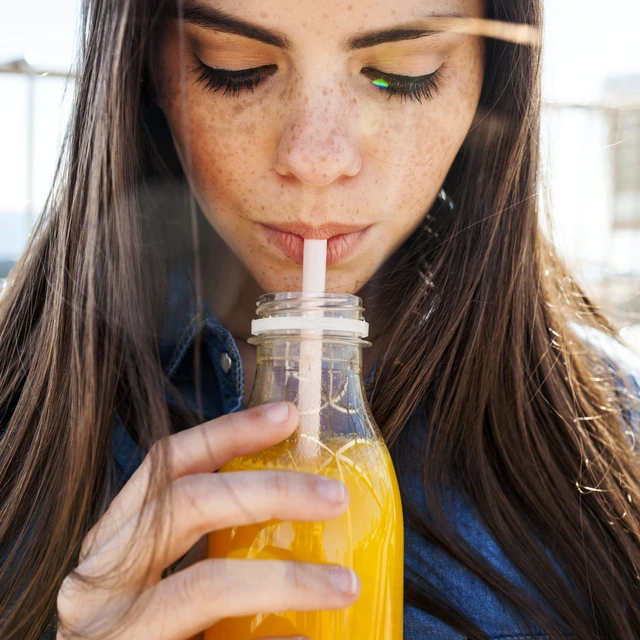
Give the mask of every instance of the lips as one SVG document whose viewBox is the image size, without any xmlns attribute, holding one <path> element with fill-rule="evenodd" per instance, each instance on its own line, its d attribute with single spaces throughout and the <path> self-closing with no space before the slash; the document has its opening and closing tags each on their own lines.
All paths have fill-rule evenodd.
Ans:
<svg viewBox="0 0 640 640">
<path fill-rule="evenodd" d="M 339 235 L 345 235 L 366 229 L 368 225 L 351 225 L 336 223 L 326 224 L 319 227 L 314 227 L 302 223 L 294 222 L 293 223 L 271 224 L 266 226 L 279 231 L 296 235 L 306 239 L 329 239 L 334 236 Z"/>
<path fill-rule="evenodd" d="M 270 244 L 274 245 L 284 252 L 290 260 L 298 264 L 303 264 L 304 248 L 304 238 L 327 239 L 327 265 L 332 265 L 344 260 L 353 254 L 361 243 L 364 237 L 371 226 L 339 225 L 326 225 L 322 227 L 312 228 L 302 224 L 292 223 L 284 225 L 280 225 L 276 228 L 264 224 L 260 224 Z"/>
</svg>

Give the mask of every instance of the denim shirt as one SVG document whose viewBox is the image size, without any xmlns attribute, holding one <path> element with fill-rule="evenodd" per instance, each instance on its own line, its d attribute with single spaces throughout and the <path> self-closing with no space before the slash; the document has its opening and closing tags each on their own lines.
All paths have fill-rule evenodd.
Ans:
<svg viewBox="0 0 640 640">
<path fill-rule="evenodd" d="M 163 331 L 159 343 L 160 358 L 167 378 L 178 387 L 188 401 L 195 406 L 195 387 L 193 377 L 194 339 L 201 331 L 202 403 L 203 413 L 207 420 L 244 409 L 243 365 L 234 338 L 207 308 L 198 322 L 190 282 L 184 274 L 174 274 L 171 279 L 170 294 Z M 477 577 L 419 534 L 409 523 L 405 521 L 405 557 L 407 573 L 427 574 L 432 584 L 493 640 L 518 640 L 547 637 L 541 632 L 524 626 L 520 615 Z M 458 533 L 498 571 L 514 584 L 536 597 L 533 590 L 503 552 L 470 503 L 461 495 L 453 495 L 449 501 L 451 518 Z M 404 639 L 409 640 L 437 639 L 442 640 L 463 640 L 464 636 L 433 616 L 407 603 L 404 616 Z M 145 456 L 120 422 L 116 420 L 113 443 L 119 486 L 124 485 Z M 424 504 L 421 469 L 408 467 L 397 469 L 399 481 L 414 505 Z M 407 421 L 402 437 L 414 448 L 421 439 L 420 418 Z M 635 367 L 636 382 L 640 388 L 640 361 L 627 351 L 621 355 L 627 359 L 626 368 Z M 371 392 L 375 374 L 375 367 L 364 382 L 367 395 Z"/>
</svg>

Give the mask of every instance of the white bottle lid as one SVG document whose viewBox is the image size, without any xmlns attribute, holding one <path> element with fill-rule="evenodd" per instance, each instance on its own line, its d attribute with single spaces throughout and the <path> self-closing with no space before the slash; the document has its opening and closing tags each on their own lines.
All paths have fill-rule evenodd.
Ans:
<svg viewBox="0 0 640 640">
<path fill-rule="evenodd" d="M 257 319 L 252 321 L 252 334 L 256 336 L 269 331 L 298 330 L 317 330 L 347 332 L 355 334 L 359 337 L 364 338 L 368 337 L 369 331 L 369 325 L 367 321 L 335 317 L 289 316 L 287 317 L 273 317 Z"/>
</svg>

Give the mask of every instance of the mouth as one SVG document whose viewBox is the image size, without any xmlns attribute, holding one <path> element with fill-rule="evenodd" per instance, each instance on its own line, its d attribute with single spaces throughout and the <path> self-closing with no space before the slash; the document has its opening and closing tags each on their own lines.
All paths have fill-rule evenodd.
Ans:
<svg viewBox="0 0 640 640">
<path fill-rule="evenodd" d="M 363 241 L 367 231 L 374 225 L 326 225 L 314 228 L 297 223 L 273 226 L 259 223 L 269 243 L 282 251 L 289 259 L 302 266 L 304 253 L 304 239 L 327 239 L 327 266 L 339 263 L 354 254 Z"/>
</svg>

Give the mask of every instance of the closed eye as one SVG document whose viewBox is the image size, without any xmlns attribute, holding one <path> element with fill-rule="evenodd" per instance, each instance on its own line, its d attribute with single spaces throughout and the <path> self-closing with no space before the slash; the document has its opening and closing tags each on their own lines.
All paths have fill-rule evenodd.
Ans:
<svg viewBox="0 0 640 640">
<path fill-rule="evenodd" d="M 412 100 L 421 103 L 423 99 L 427 100 L 431 100 L 440 92 L 440 82 L 439 73 L 442 68 L 442 66 L 432 73 L 420 76 L 405 76 L 381 72 L 368 67 L 363 69 L 362 73 L 371 80 L 373 85 L 377 87 L 389 97 L 398 96 L 402 99 Z"/>
<path fill-rule="evenodd" d="M 230 70 L 211 67 L 198 60 L 198 64 L 194 70 L 197 76 L 196 82 L 203 85 L 209 91 L 215 93 L 222 90 L 224 95 L 236 97 L 245 91 L 253 92 L 257 86 L 277 72 L 277 65 L 273 64 L 242 70 Z M 420 76 L 405 76 L 381 72 L 369 67 L 362 69 L 362 74 L 371 80 L 372 84 L 390 98 L 395 96 L 420 103 L 424 100 L 431 100 L 439 93 L 440 87 L 439 73 L 442 66 L 433 73 Z"/>
<path fill-rule="evenodd" d="M 196 82 L 204 85 L 206 89 L 214 93 L 224 89 L 223 95 L 239 96 L 244 91 L 248 91 L 253 92 L 258 85 L 277 71 L 277 65 L 273 64 L 249 69 L 235 71 L 210 67 L 200 60 L 194 72 L 198 74 Z"/>
</svg>

